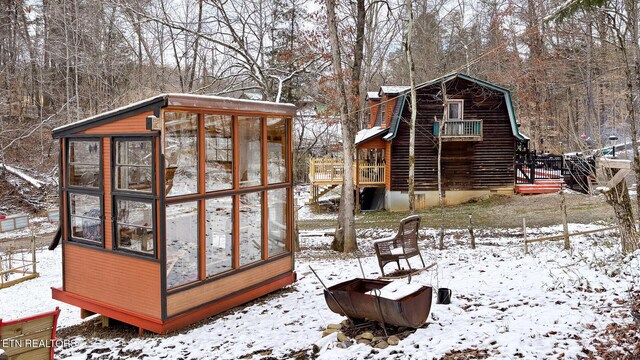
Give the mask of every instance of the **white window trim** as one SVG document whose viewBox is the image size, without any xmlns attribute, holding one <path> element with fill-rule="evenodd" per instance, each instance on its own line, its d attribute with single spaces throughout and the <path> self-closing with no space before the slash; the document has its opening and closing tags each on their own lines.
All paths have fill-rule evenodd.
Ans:
<svg viewBox="0 0 640 360">
<path fill-rule="evenodd" d="M 462 121 L 464 120 L 464 100 L 462 99 L 449 99 L 446 104 L 447 118 L 447 120 Z M 454 103 L 459 105 L 459 118 L 453 119 L 452 120 L 449 116 L 449 105 Z"/>
</svg>

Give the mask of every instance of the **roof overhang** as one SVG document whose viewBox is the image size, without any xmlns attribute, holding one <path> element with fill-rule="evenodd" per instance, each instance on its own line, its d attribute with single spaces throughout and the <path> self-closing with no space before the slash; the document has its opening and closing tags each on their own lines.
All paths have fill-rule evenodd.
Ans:
<svg viewBox="0 0 640 360">
<path fill-rule="evenodd" d="M 98 126 L 142 113 L 153 111 L 155 116 L 160 116 L 160 109 L 166 107 L 189 107 L 225 111 L 236 111 L 242 113 L 250 113 L 292 117 L 296 115 L 296 107 L 292 104 L 240 99 L 201 95 L 170 93 L 172 94 L 163 94 L 134 103 L 109 111 L 72 123 L 55 128 L 52 132 L 54 139 L 70 135 Z"/>
<path fill-rule="evenodd" d="M 355 146 L 366 142 L 370 140 L 384 135 L 388 133 L 388 128 L 383 128 L 379 126 L 377 126 L 370 128 L 361 130 L 356 134 L 355 141 Z"/>
</svg>

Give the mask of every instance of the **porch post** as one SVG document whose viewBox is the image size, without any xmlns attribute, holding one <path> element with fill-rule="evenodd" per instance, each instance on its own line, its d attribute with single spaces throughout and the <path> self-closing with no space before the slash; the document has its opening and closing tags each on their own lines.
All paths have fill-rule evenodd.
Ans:
<svg viewBox="0 0 640 360">
<path fill-rule="evenodd" d="M 360 202 L 359 197 L 360 199 L 359 184 L 360 175 L 359 166 L 360 162 L 359 155 L 360 150 L 356 147 L 356 161 L 355 182 L 356 198 L 355 200 L 356 206 L 355 210 L 357 214 L 361 212 L 360 206 Z"/>
</svg>

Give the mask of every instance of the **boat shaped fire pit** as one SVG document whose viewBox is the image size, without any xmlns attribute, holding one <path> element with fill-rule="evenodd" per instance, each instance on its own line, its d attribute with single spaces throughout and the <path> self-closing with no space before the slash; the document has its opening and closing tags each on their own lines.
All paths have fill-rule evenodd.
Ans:
<svg viewBox="0 0 640 360">
<path fill-rule="evenodd" d="M 384 324 L 414 328 L 420 328 L 426 321 L 430 311 L 432 299 L 432 288 L 414 283 L 410 284 L 380 280 L 373 280 L 357 278 L 334 285 L 324 291 L 325 300 L 328 306 L 333 312 L 354 319 L 366 319 L 380 322 Z"/>
</svg>

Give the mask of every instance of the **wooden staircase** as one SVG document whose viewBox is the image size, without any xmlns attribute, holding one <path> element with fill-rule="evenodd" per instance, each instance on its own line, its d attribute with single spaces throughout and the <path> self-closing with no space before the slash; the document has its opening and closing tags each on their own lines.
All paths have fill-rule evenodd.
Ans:
<svg viewBox="0 0 640 360">
<path fill-rule="evenodd" d="M 312 186 L 312 189 L 309 200 L 304 204 L 309 205 L 318 203 L 319 199 L 323 196 L 330 192 L 332 190 L 336 188 L 340 184 L 327 184 L 329 185 L 316 186 Z"/>
<path fill-rule="evenodd" d="M 526 195 L 540 194 L 555 193 L 560 191 L 567 187 L 563 179 L 536 179 L 533 184 L 528 183 L 522 184 L 516 184 L 515 188 L 515 192 L 519 194 Z"/>
</svg>

